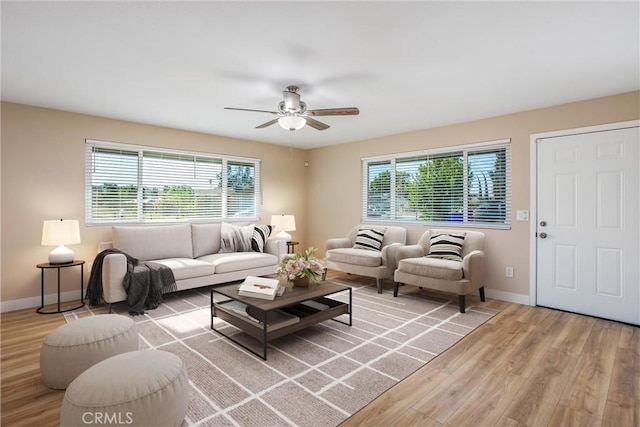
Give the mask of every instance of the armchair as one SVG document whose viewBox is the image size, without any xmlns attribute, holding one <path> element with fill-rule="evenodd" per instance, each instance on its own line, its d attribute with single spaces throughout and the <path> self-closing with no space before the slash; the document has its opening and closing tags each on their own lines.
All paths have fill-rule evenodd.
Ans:
<svg viewBox="0 0 640 427">
<path fill-rule="evenodd" d="M 434 230 L 427 230 L 421 237 L 416 245 L 408 245 L 397 249 L 397 268 L 394 273 L 394 297 L 397 297 L 400 284 L 409 284 L 423 288 L 458 294 L 460 313 L 465 313 L 465 295 L 470 293 L 477 289 L 480 295 L 481 301 L 485 301 L 484 290 L 485 268 L 485 255 L 483 251 L 485 233 L 474 231 L 446 230 Z M 463 235 L 463 240 L 456 237 Z M 459 257 L 455 252 L 459 249 Z M 442 234 L 448 235 L 443 238 Z M 448 237 L 453 234 L 453 238 Z"/>
<path fill-rule="evenodd" d="M 360 225 L 353 228 L 346 237 L 327 239 L 325 246 L 325 263 L 328 268 L 352 274 L 375 278 L 378 293 L 382 293 L 382 280 L 386 278 L 392 280 L 394 271 L 396 267 L 396 250 L 406 243 L 406 229 L 401 227 L 387 226 Z"/>
</svg>

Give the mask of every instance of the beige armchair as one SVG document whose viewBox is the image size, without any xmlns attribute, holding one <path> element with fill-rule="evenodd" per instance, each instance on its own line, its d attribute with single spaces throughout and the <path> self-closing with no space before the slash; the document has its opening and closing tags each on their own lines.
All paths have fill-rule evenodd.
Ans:
<svg viewBox="0 0 640 427">
<path fill-rule="evenodd" d="M 400 284 L 407 284 L 434 290 L 458 294 L 460 313 L 465 313 L 465 295 L 479 289 L 481 301 L 485 301 L 484 291 L 485 269 L 485 255 L 483 251 L 485 233 L 474 231 L 452 230 L 439 230 L 433 229 L 425 232 L 421 237 L 416 245 L 408 245 L 397 249 L 397 268 L 394 273 L 394 297 L 397 297 Z M 459 260 L 454 253 L 456 247 L 459 251 Z M 464 241 L 458 236 L 464 235 Z"/>
<path fill-rule="evenodd" d="M 406 244 L 406 229 L 401 227 L 368 225 L 360 225 L 353 228 L 346 237 L 328 239 L 325 245 L 325 264 L 328 268 L 352 274 L 376 278 L 377 292 L 382 294 L 382 279 L 388 279 L 393 280 L 393 273 L 396 267 L 396 250 Z"/>
</svg>

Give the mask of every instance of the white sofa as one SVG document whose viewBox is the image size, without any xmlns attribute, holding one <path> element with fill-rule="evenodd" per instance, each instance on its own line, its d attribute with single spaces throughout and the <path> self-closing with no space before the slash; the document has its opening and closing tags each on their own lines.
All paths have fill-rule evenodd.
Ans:
<svg viewBox="0 0 640 427">
<path fill-rule="evenodd" d="M 221 243 L 221 223 L 196 223 L 188 224 L 153 226 L 112 226 L 112 241 L 100 243 L 100 250 L 115 248 L 141 261 L 152 261 L 170 267 L 173 272 L 178 290 L 182 290 L 245 279 L 248 276 L 260 276 L 274 274 L 281 257 L 286 254 L 286 242 L 276 240 L 267 240 L 263 252 L 234 252 L 220 253 Z M 127 269 L 126 255 L 116 253 L 105 256 L 102 267 L 103 297 L 108 304 L 127 300 L 127 295 L 122 283 Z"/>
</svg>

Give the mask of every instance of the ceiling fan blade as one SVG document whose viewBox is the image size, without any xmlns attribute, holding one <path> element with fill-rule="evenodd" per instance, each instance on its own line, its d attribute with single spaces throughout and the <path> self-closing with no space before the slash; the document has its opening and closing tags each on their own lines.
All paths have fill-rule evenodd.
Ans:
<svg viewBox="0 0 640 427">
<path fill-rule="evenodd" d="M 278 119 L 274 119 L 257 126 L 256 125 L 256 129 L 258 129 L 265 128 L 274 124 L 278 122 Z"/>
<path fill-rule="evenodd" d="M 326 124 L 314 119 L 310 117 L 305 117 L 307 124 L 308 125 L 318 130 L 325 130 L 329 128 L 330 126 Z"/>
<path fill-rule="evenodd" d="M 292 112 L 296 112 L 300 110 L 300 94 L 288 90 L 284 90 L 283 94 L 285 106 L 287 110 Z"/>
<path fill-rule="evenodd" d="M 355 115 L 359 115 L 359 109 L 355 107 L 347 107 L 345 108 L 318 109 L 314 110 L 307 110 L 306 113 L 309 116 L 338 116 Z"/>
<path fill-rule="evenodd" d="M 257 112 L 273 114 L 278 114 L 278 112 L 265 110 L 250 109 L 242 108 L 224 107 L 224 109 L 229 110 L 242 111 Z"/>
</svg>

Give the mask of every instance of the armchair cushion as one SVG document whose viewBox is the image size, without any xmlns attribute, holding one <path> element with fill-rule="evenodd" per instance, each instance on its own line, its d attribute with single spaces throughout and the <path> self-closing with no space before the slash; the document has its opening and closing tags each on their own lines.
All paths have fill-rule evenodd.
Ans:
<svg viewBox="0 0 640 427">
<path fill-rule="evenodd" d="M 456 233 L 446 233 L 434 231 L 430 231 L 430 243 L 428 257 L 461 262 L 462 260 L 461 253 L 466 233 L 462 232 Z"/>
<path fill-rule="evenodd" d="M 356 249 L 357 248 L 339 248 L 331 250 L 330 261 L 369 267 L 377 267 L 382 265 L 382 253 L 379 251 Z"/>
<path fill-rule="evenodd" d="M 360 227 L 357 234 L 354 246 L 352 246 L 356 249 L 364 249 L 369 250 L 380 251 L 381 249 L 384 236 L 386 229 L 384 228 L 378 228 Z"/>
<path fill-rule="evenodd" d="M 463 279 L 463 263 L 460 261 L 454 261 L 445 259 L 422 257 L 417 258 L 409 258 L 401 260 L 399 264 L 399 269 L 406 273 L 437 279 L 452 281 L 457 281 Z"/>
</svg>

